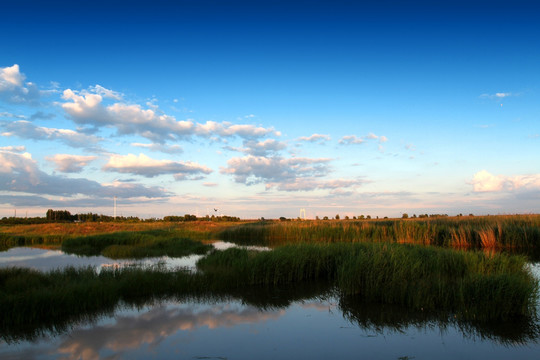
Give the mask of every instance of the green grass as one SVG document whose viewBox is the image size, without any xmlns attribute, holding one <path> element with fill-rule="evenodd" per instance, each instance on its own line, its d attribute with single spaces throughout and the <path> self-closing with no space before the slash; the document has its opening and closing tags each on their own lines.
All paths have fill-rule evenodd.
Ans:
<svg viewBox="0 0 540 360">
<path fill-rule="evenodd" d="M 73 238 L 64 240 L 62 244 L 62 251 L 73 254 L 90 256 L 93 255 L 102 255 L 114 259 L 137 258 L 154 257 L 166 255 L 172 257 L 180 257 L 195 254 L 204 254 L 210 250 L 213 246 L 202 244 L 201 242 L 185 238 L 179 238 L 177 232 L 170 232 L 166 230 L 150 230 L 152 231 L 132 232 L 122 232 L 107 234 L 95 235 Z"/>
<path fill-rule="evenodd" d="M 373 303 L 403 306 L 412 311 L 442 313 L 466 326 L 497 322 L 516 321 L 526 324 L 536 323 L 537 317 L 535 305 L 538 297 L 538 284 L 530 273 L 523 257 L 498 254 L 489 256 L 481 252 L 467 252 L 423 246 L 376 243 L 341 243 L 337 244 L 299 244 L 280 247 L 272 251 L 259 252 L 234 248 L 223 251 L 214 251 L 198 262 L 199 272 L 167 271 L 158 267 L 149 269 L 133 268 L 107 269 L 98 272 L 92 268 L 68 268 L 42 273 L 34 270 L 17 268 L 0 269 L 0 337 L 7 339 L 34 333 L 40 329 L 62 330 L 71 323 L 85 320 L 112 311 L 121 303 L 140 306 L 156 300 L 213 297 L 238 297 L 259 307 L 287 306 L 291 300 L 279 289 L 298 289 L 314 286 L 323 291 L 333 290 L 338 298 L 365 304 Z"/>
<path fill-rule="evenodd" d="M 297 282 L 319 280 L 332 280 L 343 295 L 353 295 L 368 302 L 404 305 L 413 309 L 438 310 L 452 311 L 461 318 L 478 320 L 505 319 L 527 315 L 534 311 L 538 293 L 538 284 L 528 270 L 525 257 L 500 254 L 490 256 L 480 252 L 467 252 L 421 246 L 377 243 L 361 243 L 353 244 L 342 243 L 320 245 L 308 244 L 283 246 L 268 252 L 257 252 L 240 249 L 231 249 L 221 252 L 216 251 L 198 261 L 198 266 L 208 276 L 218 279 L 232 286 L 289 284 Z"/>
</svg>

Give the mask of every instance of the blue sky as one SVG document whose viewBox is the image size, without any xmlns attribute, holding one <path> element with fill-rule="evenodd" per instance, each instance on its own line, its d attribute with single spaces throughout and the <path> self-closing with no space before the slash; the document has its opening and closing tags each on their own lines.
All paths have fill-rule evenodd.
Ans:
<svg viewBox="0 0 540 360">
<path fill-rule="evenodd" d="M 155 217 L 177 214 L 224 214 L 250 218 L 297 217 L 304 208 L 308 217 L 364 215 L 398 217 L 403 213 L 499 214 L 540 212 L 540 46 L 540 9 L 534 2 L 516 1 L 204 1 L 156 1 L 97 1 L 89 3 L 20 1 L 1 5 L 5 15 L 0 25 L 0 216 L 44 215 L 47 208 L 112 214 L 113 197 L 118 196 L 118 213 L 126 216 Z"/>
</svg>

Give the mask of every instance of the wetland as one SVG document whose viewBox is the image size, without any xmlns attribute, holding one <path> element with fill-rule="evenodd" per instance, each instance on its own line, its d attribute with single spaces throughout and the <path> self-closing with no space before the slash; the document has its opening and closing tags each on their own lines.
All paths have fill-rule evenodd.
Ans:
<svg viewBox="0 0 540 360">
<path fill-rule="evenodd" d="M 203 224 L 166 224 L 160 228 L 87 234 L 74 234 L 46 243 L 51 234 L 43 234 L 41 244 L 34 234 L 18 235 L 14 229 L 3 232 L 5 244 L 17 244 L 0 253 L 0 309 L 3 314 L 0 331 L 0 357 L 46 359 L 149 358 L 223 359 L 328 357 L 381 359 L 462 358 L 537 358 L 540 354 L 540 323 L 538 319 L 538 290 L 539 264 L 527 251 L 517 251 L 514 239 L 512 254 L 490 251 L 472 246 L 461 248 L 359 238 L 355 241 L 334 238 L 330 241 L 290 241 L 291 237 L 272 240 L 265 229 L 263 237 L 241 235 L 236 242 L 227 234 L 279 227 L 292 231 L 294 223 L 267 222 L 230 225 L 209 231 Z M 294 231 L 307 233 L 305 227 L 320 227 L 325 224 L 301 222 Z M 529 230 L 526 247 L 534 255 L 534 229 Z M 365 224 L 329 222 L 328 227 L 361 227 Z M 501 224 L 495 238 L 506 236 Z M 33 244 L 24 244 L 30 237 Z M 373 222 L 370 226 L 384 226 Z M 487 231 L 485 225 L 478 231 Z"/>
</svg>

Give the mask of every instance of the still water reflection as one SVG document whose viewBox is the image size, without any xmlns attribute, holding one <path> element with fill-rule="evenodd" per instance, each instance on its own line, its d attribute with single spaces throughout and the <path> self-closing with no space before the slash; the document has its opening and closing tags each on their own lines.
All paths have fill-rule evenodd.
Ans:
<svg viewBox="0 0 540 360">
<path fill-rule="evenodd" d="M 450 314 L 436 314 L 411 311 L 402 307 L 360 303 L 353 298 L 341 297 L 327 284 L 303 284 L 290 288 L 254 288 L 232 293 L 182 297 L 139 305 L 121 304 L 108 313 L 88 314 L 63 324 L 31 325 L 24 329 L 0 329 L 0 359 L 7 359 L 290 359 L 479 359 L 540 359 L 540 335 L 538 319 L 526 319 L 515 323 L 479 324 L 458 321 Z M 102 257 L 78 257 L 55 251 L 24 248 L 0 253 L 0 266 L 25 266 L 46 270 L 74 264 L 96 266 L 118 262 Z M 191 268 L 197 259 L 189 259 L 190 263 L 175 266 Z M 531 265 L 533 272 L 540 275 L 539 265 Z M 227 244 L 217 244 L 222 247 L 231 246 Z"/>
<path fill-rule="evenodd" d="M 178 302 L 170 301 L 145 306 L 138 309 L 130 308 L 119 309 L 113 316 L 104 316 L 88 324 L 73 325 L 70 330 L 57 336 L 43 335 L 34 340 L 0 344 L 0 359 L 102 359 L 145 359 L 149 358 L 168 359 L 406 359 L 475 359 L 479 358 L 502 359 L 540 359 L 540 348 L 537 337 L 524 334 L 508 336 L 486 332 L 481 329 L 426 314 L 412 314 L 401 308 L 391 308 L 375 305 L 358 304 L 324 293 L 318 296 L 291 301 L 287 306 L 256 306 L 240 298 L 209 298 Z M 275 296 L 283 297 L 283 293 Z"/>
<path fill-rule="evenodd" d="M 72 254 L 67 254 L 60 250 L 56 250 L 24 247 L 16 247 L 0 253 L 0 267 L 22 267 L 31 268 L 42 271 L 47 271 L 68 266 L 81 267 L 92 267 L 98 269 L 109 267 L 142 266 L 142 267 L 153 266 L 160 266 L 164 268 L 173 270 L 182 269 L 194 271 L 196 267 L 196 262 L 204 255 L 193 255 L 177 258 L 165 256 L 141 259 L 140 260 L 126 259 L 115 260 L 102 256 L 80 256 Z M 228 242 L 218 241 L 211 244 L 218 250 L 223 250 L 232 247 L 237 247 L 237 245 Z M 258 250 L 266 250 L 266 247 L 247 247 Z"/>
</svg>

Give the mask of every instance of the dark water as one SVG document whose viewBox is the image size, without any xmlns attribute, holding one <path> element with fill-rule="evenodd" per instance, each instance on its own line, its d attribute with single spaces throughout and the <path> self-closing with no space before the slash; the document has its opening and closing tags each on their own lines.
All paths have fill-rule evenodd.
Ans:
<svg viewBox="0 0 540 360">
<path fill-rule="evenodd" d="M 211 299 L 181 302 L 164 302 L 143 307 L 118 310 L 113 316 L 102 316 L 90 323 L 73 325 L 70 330 L 55 336 L 47 335 L 38 337 L 32 341 L 17 341 L 10 343 L 0 342 L 0 358 L 5 359 L 219 359 L 456 359 L 540 359 L 539 340 L 514 330 L 516 324 L 506 324 L 509 328 L 500 332 L 487 331 L 424 314 L 410 314 L 404 309 L 362 304 L 347 304 L 341 299 L 330 296 L 296 300 L 285 306 L 256 306 L 239 299 Z"/>
<path fill-rule="evenodd" d="M 361 303 L 352 298 L 339 297 L 327 284 L 305 284 L 289 288 L 252 289 L 232 294 L 212 294 L 197 298 L 174 299 L 138 306 L 119 305 L 115 310 L 105 314 L 88 314 L 85 318 L 66 323 L 43 327 L 37 324 L 21 330 L 0 332 L 0 359 L 272 359 L 480 359 L 540 359 L 540 335 L 538 319 L 525 319 L 519 322 L 480 324 L 459 321 L 450 314 L 414 312 L 402 307 Z M 539 265 L 531 265 L 535 273 L 539 273 Z M 53 258 L 54 254 L 37 257 Z M 18 258 L 21 262 L 31 260 Z"/>
</svg>

